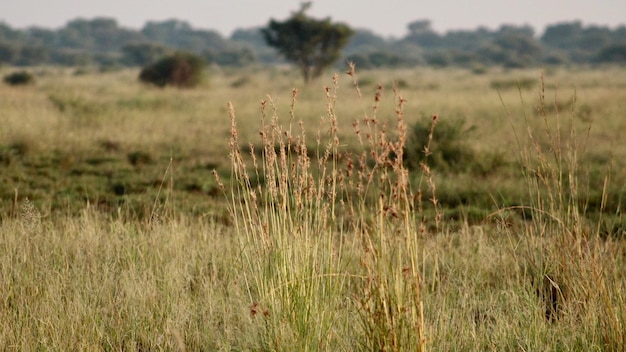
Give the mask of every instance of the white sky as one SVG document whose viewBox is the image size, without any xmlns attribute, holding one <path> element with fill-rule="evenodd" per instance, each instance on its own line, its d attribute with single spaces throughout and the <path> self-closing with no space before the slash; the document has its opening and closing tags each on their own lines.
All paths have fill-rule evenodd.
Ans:
<svg viewBox="0 0 626 352">
<path fill-rule="evenodd" d="M 528 24 L 534 27 L 537 34 L 541 34 L 546 25 L 565 21 L 580 20 L 585 25 L 606 25 L 612 28 L 626 23 L 626 0 L 474 0 L 470 1 L 434 0 L 314 0 L 309 14 L 314 17 L 331 17 L 333 21 L 344 22 L 355 28 L 368 28 L 378 35 L 401 37 L 406 33 L 407 24 L 417 19 L 430 19 L 435 31 L 442 32 L 452 29 L 475 29 L 481 25 L 494 30 L 502 24 L 524 25 Z M 33 26 L 55 29 L 64 25 L 70 20 L 80 18 L 108 17 L 116 19 L 121 27 L 139 29 L 149 20 L 179 19 L 189 22 L 194 28 L 216 30 L 228 37 L 234 29 L 265 25 L 270 18 L 281 20 L 300 7 L 301 0 L 267 0 L 263 1 L 245 0 L 106 0 L 0 0 L 0 21 L 14 28 Z"/>
</svg>

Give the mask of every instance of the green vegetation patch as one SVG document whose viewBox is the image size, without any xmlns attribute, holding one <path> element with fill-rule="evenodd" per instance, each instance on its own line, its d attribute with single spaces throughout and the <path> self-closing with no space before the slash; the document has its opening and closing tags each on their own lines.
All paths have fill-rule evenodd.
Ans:
<svg viewBox="0 0 626 352">
<path fill-rule="evenodd" d="M 18 71 L 4 76 L 3 81 L 7 84 L 12 86 L 29 85 L 34 84 L 36 80 L 35 81 L 35 76 L 31 73 L 27 71 Z"/>
</svg>

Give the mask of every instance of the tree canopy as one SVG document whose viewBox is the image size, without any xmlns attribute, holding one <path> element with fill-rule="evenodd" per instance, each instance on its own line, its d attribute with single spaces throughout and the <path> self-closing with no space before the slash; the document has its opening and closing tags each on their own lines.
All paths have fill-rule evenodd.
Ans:
<svg viewBox="0 0 626 352">
<path fill-rule="evenodd" d="M 116 20 L 111 18 L 75 19 L 58 29 L 31 27 L 24 29 L 14 29 L 0 20 L 0 63 L 17 66 L 60 65 L 68 66 L 101 65 L 105 67 L 144 66 L 176 51 L 188 51 L 200 56 L 205 62 L 221 66 L 242 66 L 257 63 L 271 65 L 294 63 L 308 80 L 318 76 L 336 60 L 352 60 L 360 69 L 385 67 L 412 67 L 417 65 L 452 66 L 471 68 L 484 66 L 527 67 L 565 64 L 626 65 L 626 57 L 623 53 L 626 24 L 613 29 L 606 26 L 586 25 L 579 21 L 564 22 L 548 25 L 543 33 L 536 34 L 531 26 L 504 25 L 496 29 L 481 27 L 471 30 L 459 30 L 436 32 L 428 19 L 419 19 L 407 24 L 407 34 L 398 38 L 381 36 L 365 28 L 351 29 L 344 25 L 332 23 L 330 19 L 318 20 L 306 16 L 307 5 L 284 21 L 273 21 L 263 27 L 239 28 L 227 39 L 214 30 L 193 28 L 188 22 L 174 19 L 148 22 L 139 30 L 120 27 Z M 268 45 L 268 39 L 277 45 Z"/>
<path fill-rule="evenodd" d="M 317 20 L 306 15 L 306 10 L 310 7 L 310 3 L 304 3 L 298 12 L 293 13 L 291 17 L 282 22 L 271 19 L 266 28 L 262 29 L 265 41 L 270 46 L 278 50 L 281 55 L 298 67 L 303 75 L 305 83 L 320 76 L 326 68 L 333 64 L 341 55 L 341 50 L 348 42 L 354 32 L 349 26 L 339 23 L 332 23 L 330 19 Z"/>
</svg>

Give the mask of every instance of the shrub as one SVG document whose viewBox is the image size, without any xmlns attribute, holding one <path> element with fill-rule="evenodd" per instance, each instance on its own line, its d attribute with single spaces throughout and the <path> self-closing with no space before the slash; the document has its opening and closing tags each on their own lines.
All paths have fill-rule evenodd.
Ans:
<svg viewBox="0 0 626 352">
<path fill-rule="evenodd" d="M 200 83 L 205 64 L 201 58 L 195 54 L 179 52 L 166 57 L 143 68 L 140 74 L 139 79 L 143 82 L 162 87 L 170 85 L 182 88 L 188 88 L 193 87 Z"/>
<path fill-rule="evenodd" d="M 462 171 L 470 169 L 475 162 L 475 153 L 469 146 L 466 139 L 466 133 L 468 130 L 464 129 L 465 120 L 461 119 L 453 121 L 446 120 L 440 121 L 436 115 L 433 118 L 433 124 L 421 122 L 414 124 L 409 132 L 406 145 L 403 153 L 405 157 L 404 164 L 409 170 L 419 170 L 422 163 L 427 163 L 429 167 L 447 171 Z M 427 145 L 431 145 L 431 148 L 426 148 Z"/>
<path fill-rule="evenodd" d="M 16 72 L 6 75 L 4 78 L 4 82 L 10 85 L 16 86 L 19 85 L 24 85 L 33 84 L 35 81 L 35 77 L 30 73 L 26 71 L 18 71 L 20 72 Z"/>
</svg>

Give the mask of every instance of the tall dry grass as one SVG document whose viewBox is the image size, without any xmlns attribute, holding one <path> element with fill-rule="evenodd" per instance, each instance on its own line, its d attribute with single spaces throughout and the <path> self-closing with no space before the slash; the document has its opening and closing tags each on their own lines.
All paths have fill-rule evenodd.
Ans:
<svg viewBox="0 0 626 352">
<path fill-rule="evenodd" d="M 66 126 L 76 147 L 97 143 L 77 132 L 103 127 L 90 136 L 117 136 L 126 144 L 150 124 L 155 125 L 140 143 L 157 156 L 163 131 L 171 132 L 164 145 L 183 139 L 188 150 L 216 150 L 229 127 L 204 118 L 209 107 L 234 95 L 233 106 L 215 109 L 219 117 L 232 116 L 230 153 L 233 179 L 222 179 L 232 216 L 192 216 L 177 208 L 181 201 L 173 191 L 184 175 L 175 162 L 158 169 L 156 199 L 148 198 L 147 221 L 120 206 L 118 216 L 109 217 L 88 205 L 78 215 L 51 212 L 40 198 L 26 202 L 27 182 L 10 193 L 11 212 L 0 220 L 0 348 L 8 350 L 333 350 L 604 351 L 624 350 L 625 248 L 623 238 L 609 238 L 587 214 L 586 201 L 591 192 L 582 145 L 587 132 L 576 105 L 590 104 L 590 122 L 596 114 L 610 117 L 593 123 L 606 135 L 614 136 L 621 123 L 617 112 L 622 102 L 601 85 L 606 73 L 592 71 L 593 100 L 581 95 L 576 104 L 565 104 L 559 95 L 552 102 L 540 94 L 538 108 L 526 104 L 520 111 L 536 111 L 524 116 L 511 109 L 512 126 L 504 136 L 498 134 L 506 123 L 495 102 L 487 104 L 488 74 L 472 80 L 469 73 L 435 71 L 432 75 L 407 71 L 405 76 L 424 79 L 390 95 L 388 83 L 397 72 L 376 72 L 359 75 L 385 84 L 363 86 L 360 79 L 333 79 L 327 89 L 292 91 L 286 102 L 267 97 L 260 107 L 249 103 L 266 81 L 255 76 L 246 91 L 222 87 L 204 101 L 207 92 L 140 91 L 132 83 L 117 91 L 119 81 L 92 83 L 93 77 L 68 78 L 54 87 L 34 88 L 0 98 L 11 121 L 0 128 L 3 139 L 25 129 L 27 138 L 50 126 Z M 517 153 L 522 175 L 507 180 L 533 200 L 515 208 L 505 208 L 480 224 L 457 222 L 452 228 L 440 196 L 443 182 L 453 183 L 459 179 L 424 166 L 413 175 L 402 167 L 405 126 L 418 118 L 433 119 L 422 111 L 439 112 L 436 122 L 466 114 L 480 132 L 473 142 L 485 148 L 510 144 Z M 49 95 L 66 88 L 66 102 L 78 96 L 85 105 L 102 100 L 107 114 L 94 114 L 95 125 L 68 126 L 73 114 L 61 113 L 51 106 Z M 461 188 L 480 187 L 488 193 L 489 179 L 465 177 Z M 37 140 L 32 149 L 53 148 L 64 133 L 55 133 L 55 138 Z M 517 104 L 530 92 L 501 94 Z M 587 149 L 599 150 L 592 128 Z M 620 178 L 606 179 L 606 199 L 610 199 L 611 184 Z M 17 159 L 6 167 L 21 170 L 23 163 Z M 226 86 L 233 77 L 221 76 L 217 83 Z M 42 125 L 30 130 L 40 111 Z M 283 80 L 270 89 L 291 87 Z M 29 124 L 20 127 L 22 112 Z M 609 87 L 620 88 L 619 77 Z"/>
<path fill-rule="evenodd" d="M 40 211 L 24 202 L 25 214 L 13 220 L 4 220 L 0 229 L 0 298 L 0 345 L 3 350 L 90 350 L 94 351 L 197 350 L 216 350 L 239 345 L 254 349 L 255 343 L 236 333 L 247 328 L 248 308 L 237 287 L 236 272 L 231 260 L 235 256 L 230 238 L 219 226 L 183 216 L 168 219 L 166 223 L 149 227 L 137 222 L 104 218 L 93 209 L 86 209 L 80 216 L 55 219 L 37 219 L 31 214 Z"/>
<path fill-rule="evenodd" d="M 357 341 L 366 350 L 425 350 L 425 344 L 420 267 L 421 250 L 419 240 L 425 230 L 409 180 L 409 175 L 402 162 L 407 129 L 403 114 L 404 98 L 395 90 L 395 121 L 381 121 L 377 115 L 383 87 L 377 90 L 370 111 L 364 109 L 363 116 L 354 118 L 353 127 L 360 144 L 357 150 L 348 150 L 339 139 L 337 110 L 339 79 L 335 74 L 332 85 L 325 87 L 327 114 L 321 117 L 315 150 L 309 150 L 306 131 L 297 117 L 297 90 L 293 90 L 291 109 L 283 122 L 271 97 L 261 103 L 260 152 L 251 143 L 248 156 L 241 152 L 234 107 L 229 105 L 232 123 L 230 151 L 234 184 L 229 192 L 231 211 L 234 219 L 235 233 L 240 240 L 241 253 L 251 304 L 267 329 L 261 337 L 268 349 L 280 349 L 286 345 L 296 350 L 326 350 L 346 340 Z M 356 92 L 360 95 L 356 73 L 351 66 Z"/>
<path fill-rule="evenodd" d="M 601 228 L 610 181 L 611 165 L 606 165 L 604 180 L 600 192 L 602 196 L 596 223 L 591 221 L 587 214 L 590 195 L 589 171 L 581 160 L 588 146 L 590 122 L 582 123 L 577 120 L 577 97 L 575 93 L 566 111 L 559 106 L 558 88 L 553 88 L 554 99 L 547 99 L 545 82 L 542 75 L 539 81 L 539 95 L 535 115 L 523 115 L 526 126 L 525 132 L 516 132 L 518 159 L 521 166 L 530 203 L 515 208 L 522 213 L 526 221 L 523 229 L 524 249 L 518 260 L 525 264 L 524 273 L 529 283 L 543 304 L 545 318 L 548 322 L 568 329 L 584 322 L 602 350 L 626 351 L 626 338 L 624 322 L 626 315 L 623 275 L 620 268 L 623 247 L 610 235 L 604 234 Z"/>
</svg>

